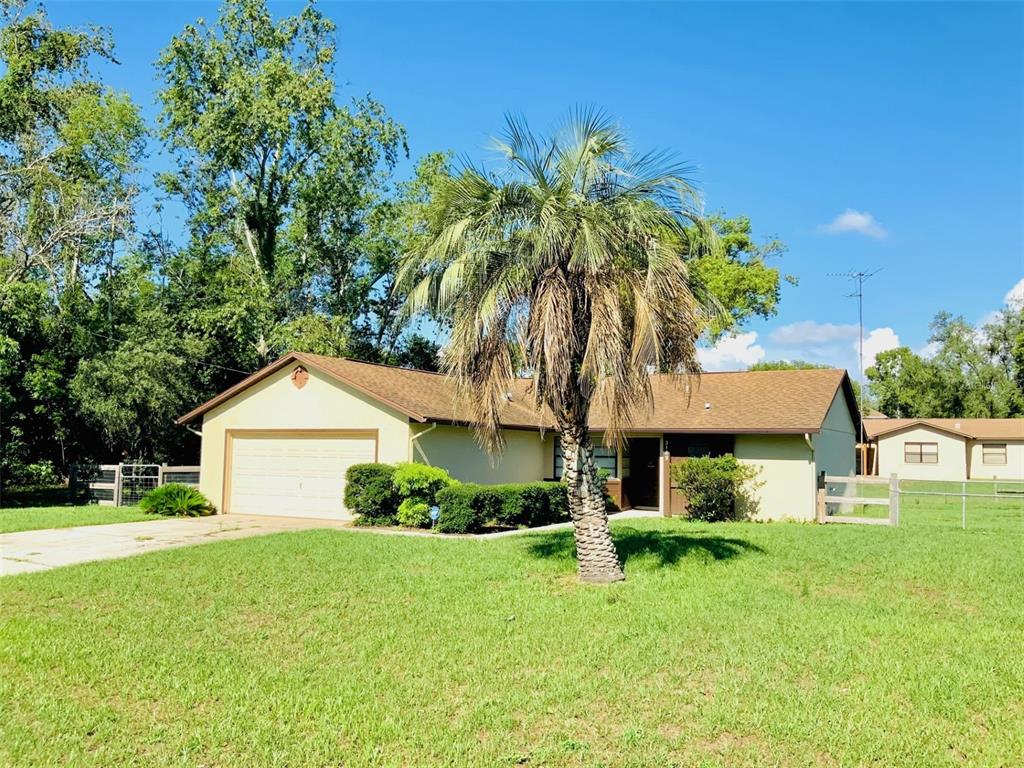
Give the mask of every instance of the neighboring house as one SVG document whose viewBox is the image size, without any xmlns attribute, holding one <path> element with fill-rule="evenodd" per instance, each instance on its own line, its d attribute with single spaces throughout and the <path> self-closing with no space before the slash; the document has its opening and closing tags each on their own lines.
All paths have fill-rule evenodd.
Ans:
<svg viewBox="0 0 1024 768">
<path fill-rule="evenodd" d="M 179 419 L 180 424 L 202 421 L 201 489 L 225 513 L 348 518 L 342 502 L 345 469 L 353 463 L 416 461 L 443 467 L 459 480 L 485 483 L 522 482 L 559 477 L 562 469 L 557 437 L 549 418 L 532 407 L 528 380 L 517 380 L 502 418 L 506 448 L 496 462 L 477 446 L 465 412 L 457 401 L 452 380 L 440 374 L 291 352 Z M 690 385 L 675 377 L 652 375 L 653 409 L 634 416 L 626 444 L 620 449 L 596 446 L 597 463 L 612 475 L 608 485 L 623 507 L 665 508 L 672 496 L 665 483 L 669 457 L 730 454 L 761 469 L 757 513 L 763 519 L 814 519 L 815 474 L 851 475 L 855 465 L 856 406 L 849 377 L 841 370 L 706 373 Z M 597 408 L 590 416 L 596 445 L 607 419 Z"/>
<path fill-rule="evenodd" d="M 901 478 L 923 480 L 1024 479 L 1024 419 L 925 419 L 865 418 L 864 423 L 866 438 L 873 447 L 872 456 L 874 474 L 885 476 L 895 473 Z"/>
</svg>

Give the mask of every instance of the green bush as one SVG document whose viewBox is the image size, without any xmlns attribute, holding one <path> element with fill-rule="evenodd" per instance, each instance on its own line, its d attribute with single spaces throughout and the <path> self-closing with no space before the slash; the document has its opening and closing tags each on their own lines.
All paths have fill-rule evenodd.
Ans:
<svg viewBox="0 0 1024 768">
<path fill-rule="evenodd" d="M 140 509 L 146 513 L 170 516 L 196 517 L 216 514 L 216 508 L 202 493 L 193 487 L 178 483 L 170 483 L 158 487 L 146 493 L 139 502 Z"/>
<path fill-rule="evenodd" d="M 393 481 L 396 470 L 394 466 L 376 463 L 354 464 L 347 470 L 344 497 L 345 506 L 357 516 L 356 524 L 373 525 L 394 525 L 397 521 L 397 513 L 400 499 Z"/>
<path fill-rule="evenodd" d="M 410 462 L 396 464 L 393 479 L 394 485 L 400 497 L 404 499 L 414 499 L 432 505 L 436 503 L 436 496 L 439 491 L 455 483 L 447 471 L 441 468 L 423 464 Z"/>
<path fill-rule="evenodd" d="M 412 527 L 429 527 L 431 523 L 430 516 L 430 511 L 431 505 L 423 501 L 421 501 L 411 498 L 402 501 L 398 508 L 397 517 L 398 522 L 402 525 Z"/>
<path fill-rule="evenodd" d="M 439 508 L 439 517 L 436 524 L 436 531 L 447 533 L 471 533 L 481 529 L 491 514 L 499 508 L 498 497 L 487 489 L 488 487 L 469 483 L 448 486 L 437 493 L 437 501 Z"/>
<path fill-rule="evenodd" d="M 688 459 L 673 466 L 673 479 L 687 499 L 690 518 L 709 522 L 733 519 L 747 516 L 753 512 L 751 494 L 757 474 L 756 468 L 739 463 L 730 453 L 720 457 L 697 457 Z"/>
<path fill-rule="evenodd" d="M 450 487 L 440 492 L 437 497 L 441 513 L 436 527 L 439 531 L 464 533 L 476 531 L 491 523 L 507 527 L 531 527 L 569 520 L 566 486 L 558 482 L 535 482 L 530 483 L 492 485 L 463 484 Z"/>
</svg>

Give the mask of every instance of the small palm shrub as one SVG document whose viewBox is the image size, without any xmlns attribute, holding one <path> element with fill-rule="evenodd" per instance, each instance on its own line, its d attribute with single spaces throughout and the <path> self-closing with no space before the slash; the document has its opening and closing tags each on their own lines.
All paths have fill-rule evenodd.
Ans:
<svg viewBox="0 0 1024 768">
<path fill-rule="evenodd" d="M 345 507 L 357 515 L 357 524 L 366 525 L 395 525 L 400 498 L 394 486 L 395 467 L 387 464 L 368 463 L 353 465 L 347 469 L 344 496 Z"/>
<path fill-rule="evenodd" d="M 139 502 L 140 509 L 146 513 L 166 516 L 195 517 L 211 515 L 216 513 L 216 508 L 201 492 L 190 486 L 178 483 L 170 483 L 158 487 L 146 493 Z"/>
</svg>

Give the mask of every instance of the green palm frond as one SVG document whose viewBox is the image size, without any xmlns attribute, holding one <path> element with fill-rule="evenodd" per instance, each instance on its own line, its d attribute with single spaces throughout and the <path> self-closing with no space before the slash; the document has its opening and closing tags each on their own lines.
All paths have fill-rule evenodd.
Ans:
<svg viewBox="0 0 1024 768">
<path fill-rule="evenodd" d="M 533 377 L 535 403 L 551 410 L 560 425 L 585 423 L 587 408 L 596 403 L 608 414 L 609 438 L 617 439 L 633 414 L 650 403 L 650 373 L 656 370 L 685 375 L 699 373 L 695 342 L 715 310 L 692 280 L 684 263 L 692 244 L 686 228 L 697 224 L 701 248 L 714 248 L 714 235 L 704 224 L 698 192 L 688 178 L 693 169 L 666 153 L 633 154 L 622 131 L 604 112 L 577 108 L 566 124 L 549 138 L 538 138 L 522 117 L 508 116 L 506 128 L 495 144 L 506 160 L 503 170 L 494 174 L 468 163 L 441 181 L 433 197 L 425 246 L 405 258 L 397 280 L 409 289 L 408 312 L 429 309 L 451 320 L 452 333 L 442 361 L 471 408 L 481 442 L 494 452 L 501 449 L 500 417 L 515 378 L 526 372 Z"/>
</svg>

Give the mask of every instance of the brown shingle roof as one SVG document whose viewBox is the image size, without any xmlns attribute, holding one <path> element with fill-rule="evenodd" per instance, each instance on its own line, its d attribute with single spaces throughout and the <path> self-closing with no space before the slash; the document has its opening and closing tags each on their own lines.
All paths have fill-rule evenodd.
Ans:
<svg viewBox="0 0 1024 768">
<path fill-rule="evenodd" d="M 819 432 L 836 392 L 843 391 L 852 415 L 856 412 L 852 389 L 844 370 L 794 370 L 720 373 L 707 373 L 693 380 L 659 375 L 653 377 L 654 408 L 634 415 L 631 427 L 637 430 L 711 432 L 794 433 Z M 318 370 L 420 422 L 431 421 L 465 423 L 468 415 L 458 408 L 453 381 L 441 374 L 301 353 L 290 353 L 180 418 L 177 423 L 188 423 L 272 373 L 297 362 Z M 517 381 L 512 396 L 502 420 L 508 427 L 553 428 L 552 418 L 533 409 L 528 380 Z M 608 421 L 596 406 L 591 415 L 591 426 L 601 430 Z"/>
<path fill-rule="evenodd" d="M 894 418 L 880 419 L 868 418 L 864 420 L 865 431 L 869 439 L 914 426 L 929 426 L 942 431 L 974 439 L 1011 439 L 1024 440 L 1024 419 L 1018 418 L 989 419 L 977 418 L 947 419 Z"/>
</svg>

